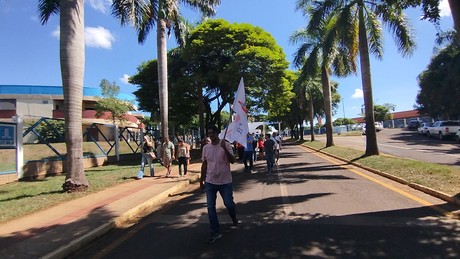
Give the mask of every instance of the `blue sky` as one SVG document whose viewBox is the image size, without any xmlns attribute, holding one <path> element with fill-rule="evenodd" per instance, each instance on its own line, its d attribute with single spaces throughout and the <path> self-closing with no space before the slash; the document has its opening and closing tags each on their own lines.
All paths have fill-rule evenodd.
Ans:
<svg viewBox="0 0 460 259">
<path fill-rule="evenodd" d="M 37 8 L 37 0 L 0 0 L 0 84 L 61 85 L 59 58 L 59 16 L 53 16 L 45 26 L 40 24 Z M 129 94 L 136 90 L 136 86 L 130 85 L 125 79 L 137 72 L 137 67 L 144 61 L 156 58 L 156 32 L 152 31 L 143 45 L 138 45 L 135 30 L 130 27 L 121 27 L 119 23 L 110 13 L 110 0 L 85 0 L 86 56 L 84 87 L 98 87 L 102 79 L 114 81 L 120 86 L 123 93 Z M 431 23 L 419 19 L 421 12 L 418 8 L 406 11 L 414 29 L 413 33 L 417 42 L 417 48 L 411 58 L 404 58 L 398 53 L 391 35 L 385 34 L 385 50 L 382 62 L 371 58 L 374 104 L 392 103 L 396 105 L 396 111 L 412 110 L 419 89 L 416 78 L 427 66 L 433 54 L 434 42 L 436 31 Z M 249 23 L 262 28 L 273 35 L 277 42 L 285 51 L 288 61 L 291 62 L 297 47 L 289 43 L 289 37 L 296 30 L 305 26 L 307 20 L 295 11 L 295 0 L 222 0 L 222 4 L 217 10 L 217 18 L 223 18 L 231 22 Z M 347 118 L 357 117 L 363 103 L 360 74 L 344 78 L 333 78 L 339 85 L 339 92 L 344 99 L 335 117 L 343 117 L 343 109 Z M 441 24 L 443 29 L 452 29 L 452 19 L 448 7 L 447 0 L 443 0 L 441 6 L 443 13 Z M 199 17 L 191 10 L 183 9 L 183 15 L 193 22 Z M 168 49 L 176 46 L 173 37 L 168 42 Z"/>
</svg>

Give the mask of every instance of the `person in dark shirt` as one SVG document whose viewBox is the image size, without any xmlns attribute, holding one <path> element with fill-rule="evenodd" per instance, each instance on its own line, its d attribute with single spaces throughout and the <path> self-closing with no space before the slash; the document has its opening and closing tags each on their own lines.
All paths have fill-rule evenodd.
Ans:
<svg viewBox="0 0 460 259">
<path fill-rule="evenodd" d="M 267 166 L 268 174 L 271 174 L 273 170 L 274 163 L 275 147 L 275 140 L 272 139 L 270 134 L 265 134 L 264 150 Z"/>
</svg>

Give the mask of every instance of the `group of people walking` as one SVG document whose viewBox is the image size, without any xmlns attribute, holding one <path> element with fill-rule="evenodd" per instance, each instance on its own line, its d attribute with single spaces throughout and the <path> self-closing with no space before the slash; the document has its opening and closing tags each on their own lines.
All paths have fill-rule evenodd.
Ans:
<svg viewBox="0 0 460 259">
<path fill-rule="evenodd" d="M 207 243 L 212 244 L 222 237 L 222 235 L 216 209 L 217 192 L 221 197 L 234 226 L 239 224 L 236 212 L 236 207 L 233 196 L 233 192 L 232 175 L 230 165 L 234 163 L 236 159 L 231 145 L 226 141 L 218 138 L 220 132 L 217 127 L 213 126 L 208 128 L 207 132 L 210 142 L 202 147 L 202 161 L 200 186 L 204 188 L 206 195 L 208 217 L 210 225 L 211 233 Z M 243 152 L 245 172 L 252 172 L 254 149 L 253 142 L 258 142 L 257 148 L 264 150 L 258 154 L 260 158 L 265 157 L 267 164 L 267 170 L 269 174 L 272 173 L 274 165 L 278 164 L 279 160 L 279 152 L 282 148 L 282 140 L 280 136 L 275 133 L 272 135 L 266 134 L 262 143 L 262 136 L 256 141 L 251 133 L 247 135 L 247 145 Z"/>
<path fill-rule="evenodd" d="M 137 177 L 138 179 L 142 179 L 143 177 L 146 164 L 148 163 L 151 177 L 155 176 L 153 162 L 157 158 L 166 169 L 166 177 L 170 176 L 172 171 L 172 164 L 174 160 L 177 160 L 179 168 L 179 176 L 181 177 L 187 175 L 187 167 L 190 161 L 190 145 L 184 142 L 183 138 L 179 138 L 178 141 L 177 150 L 174 144 L 170 141 L 169 137 L 165 137 L 163 144 L 156 144 L 151 140 L 149 136 L 145 135 L 143 139 L 141 167 Z"/>
<path fill-rule="evenodd" d="M 236 161 L 233 149 L 228 142 L 219 138 L 220 130 L 215 126 L 210 126 L 207 130 L 207 136 L 202 143 L 201 168 L 201 175 L 200 186 L 204 189 L 206 196 L 208 217 L 210 225 L 211 235 L 207 241 L 208 245 L 213 243 L 222 237 L 216 207 L 217 192 L 221 197 L 234 226 L 239 224 L 236 212 L 236 207 L 233 196 L 232 175 L 230 165 Z M 169 137 L 165 137 L 163 145 L 155 145 L 153 140 L 148 136 L 144 136 L 142 148 L 142 160 L 138 178 L 142 178 L 146 164 L 149 163 L 150 176 L 154 176 L 153 159 L 159 159 L 163 166 L 167 168 L 165 177 L 171 175 L 171 166 L 173 161 L 177 160 L 179 167 L 179 176 L 186 175 L 190 157 L 190 146 L 179 137 L 177 147 L 170 141 Z M 254 160 L 265 158 L 267 167 L 267 174 L 272 173 L 274 166 L 278 164 L 279 158 L 279 152 L 282 148 L 282 138 L 275 133 L 273 135 L 267 134 L 256 139 L 252 134 L 248 134 L 248 142 L 243 154 L 243 160 L 245 167 L 245 172 L 249 173 L 253 172 Z"/>
<path fill-rule="evenodd" d="M 279 161 L 279 154 L 282 147 L 282 138 L 275 132 L 272 134 L 265 134 L 265 136 L 259 136 L 257 140 L 253 134 L 247 133 L 247 146 L 243 148 L 244 153 L 239 153 L 240 159 L 244 164 L 246 173 L 252 173 L 256 172 L 253 169 L 254 161 L 261 160 L 265 158 L 267 165 L 267 172 L 268 174 L 272 173 L 275 165 L 278 165 Z"/>
</svg>

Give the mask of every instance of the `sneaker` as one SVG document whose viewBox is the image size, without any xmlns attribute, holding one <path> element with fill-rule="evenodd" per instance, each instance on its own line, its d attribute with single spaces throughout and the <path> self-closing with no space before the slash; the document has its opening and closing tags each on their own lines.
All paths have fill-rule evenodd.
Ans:
<svg viewBox="0 0 460 259">
<path fill-rule="evenodd" d="M 207 244 L 212 244 L 222 237 L 222 234 L 218 233 L 212 233 L 208 240 L 207 239 Z"/>
</svg>

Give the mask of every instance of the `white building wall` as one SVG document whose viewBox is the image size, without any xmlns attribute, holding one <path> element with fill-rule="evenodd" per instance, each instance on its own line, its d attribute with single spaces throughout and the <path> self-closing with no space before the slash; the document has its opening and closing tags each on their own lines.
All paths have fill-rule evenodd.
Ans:
<svg viewBox="0 0 460 259">
<path fill-rule="evenodd" d="M 17 99 L 16 108 L 17 114 L 21 114 L 25 117 L 48 117 L 52 118 L 53 116 L 53 100 L 47 99 L 48 100 L 41 99 L 35 100 Z"/>
</svg>

